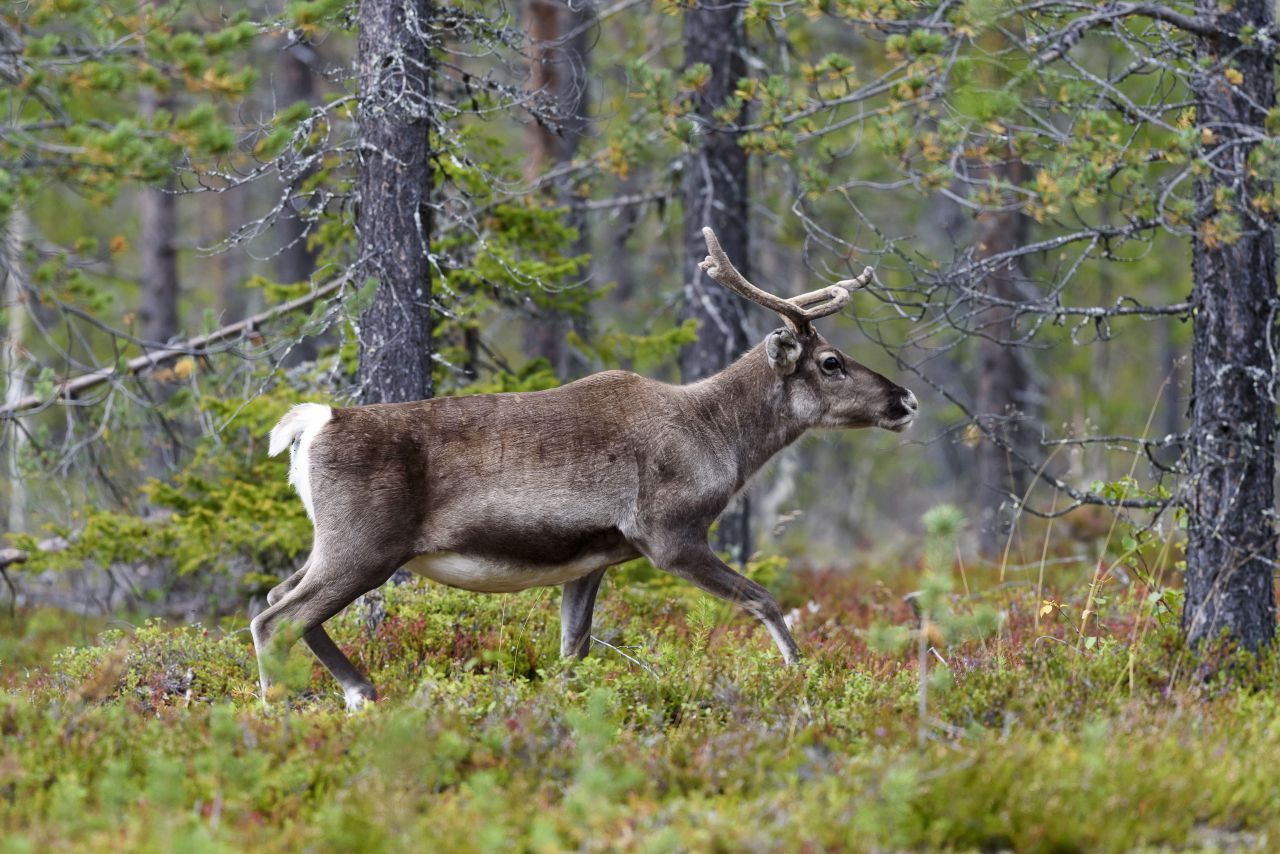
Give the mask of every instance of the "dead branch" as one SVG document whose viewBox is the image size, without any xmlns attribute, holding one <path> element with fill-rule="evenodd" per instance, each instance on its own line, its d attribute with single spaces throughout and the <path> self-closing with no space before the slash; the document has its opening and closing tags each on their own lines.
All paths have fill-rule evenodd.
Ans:
<svg viewBox="0 0 1280 854">
<path fill-rule="evenodd" d="M 185 356 L 210 356 L 210 347 L 256 330 L 261 326 L 279 317 L 307 307 L 339 290 L 348 281 L 345 276 L 322 286 L 309 294 L 226 326 L 207 334 L 133 358 L 122 367 L 106 367 L 59 382 L 52 396 L 32 393 L 0 408 L 0 420 L 13 419 L 34 410 L 39 411 L 61 400 L 73 400 L 86 391 L 123 375 L 135 376 Z"/>
</svg>

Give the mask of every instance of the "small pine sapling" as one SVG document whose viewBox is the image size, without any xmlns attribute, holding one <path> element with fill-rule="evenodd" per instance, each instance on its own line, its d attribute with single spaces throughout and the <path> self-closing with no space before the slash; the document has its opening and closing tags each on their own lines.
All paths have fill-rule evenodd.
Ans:
<svg viewBox="0 0 1280 854">
<path fill-rule="evenodd" d="M 880 624 L 872 625 L 864 635 L 871 651 L 887 656 L 901 654 L 914 643 L 917 659 L 918 681 L 917 701 L 918 723 L 918 740 L 923 743 L 929 735 L 928 700 L 930 690 L 940 694 L 952 684 L 951 667 L 940 651 L 950 645 L 986 638 L 998 629 L 1003 616 L 989 605 L 967 602 L 953 594 L 954 581 L 953 572 L 958 539 L 965 523 L 964 515 L 953 505 L 943 504 L 926 511 L 921 520 L 925 531 L 924 566 L 920 588 L 904 597 L 911 606 L 916 619 L 915 627 Z M 942 666 L 930 668 L 930 659 Z"/>
</svg>

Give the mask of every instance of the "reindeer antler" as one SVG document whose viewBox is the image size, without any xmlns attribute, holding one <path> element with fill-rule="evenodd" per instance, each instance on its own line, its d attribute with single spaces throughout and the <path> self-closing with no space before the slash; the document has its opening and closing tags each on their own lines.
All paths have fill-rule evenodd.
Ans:
<svg viewBox="0 0 1280 854">
<path fill-rule="evenodd" d="M 840 281 L 833 285 L 787 299 L 769 293 L 751 284 L 734 266 L 720 245 L 714 231 L 708 226 L 702 229 L 709 255 L 698 265 L 711 278 L 737 294 L 779 314 L 793 331 L 799 333 L 807 332 L 811 321 L 836 313 L 849 301 L 851 292 L 867 285 L 873 277 L 873 270 L 868 266 L 857 278 Z"/>
</svg>

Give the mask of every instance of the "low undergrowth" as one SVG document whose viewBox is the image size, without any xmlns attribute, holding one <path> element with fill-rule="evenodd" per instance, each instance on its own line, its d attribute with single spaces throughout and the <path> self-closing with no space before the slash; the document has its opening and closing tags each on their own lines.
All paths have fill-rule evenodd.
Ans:
<svg viewBox="0 0 1280 854">
<path fill-rule="evenodd" d="M 734 610 L 639 566 L 614 572 L 602 591 L 591 657 L 570 666 L 558 660 L 558 592 L 483 597 L 414 581 L 386 591 L 388 617 L 372 631 L 357 607 L 330 623 L 336 638 L 385 695 L 374 708 L 348 717 L 335 684 L 302 648 L 292 655 L 287 699 L 265 710 L 257 697 L 256 668 L 244 621 L 215 627 L 110 624 L 87 643 L 62 631 L 49 613 L 28 613 L 8 623 L 0 674 L 0 849 L 241 849 L 644 850 L 995 850 L 1266 849 L 1280 840 L 1280 675 L 1273 659 L 1247 661 L 1211 683 L 1193 677 L 1170 611 L 1140 583 L 1075 601 L 1028 583 L 997 583 L 957 568 L 944 589 L 948 609 L 961 614 L 983 608 L 999 614 L 998 627 L 986 635 L 946 645 L 902 597 L 918 579 L 909 570 L 887 584 L 857 573 L 789 573 L 772 561 L 756 569 L 780 593 L 808 662 L 784 669 L 766 633 Z M 928 641 L 923 707 L 917 648 L 877 652 L 876 636 L 897 625 Z"/>
</svg>

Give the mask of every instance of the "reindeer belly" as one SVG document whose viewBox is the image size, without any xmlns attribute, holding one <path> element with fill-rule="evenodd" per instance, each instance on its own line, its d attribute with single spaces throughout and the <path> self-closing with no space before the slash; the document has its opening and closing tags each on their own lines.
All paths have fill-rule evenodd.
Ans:
<svg viewBox="0 0 1280 854">
<path fill-rule="evenodd" d="M 449 586 L 477 592 L 514 592 L 534 587 L 559 585 L 586 575 L 597 569 L 628 558 L 631 554 L 603 552 L 582 554 L 567 563 L 550 565 L 533 564 L 501 557 L 472 555 L 444 551 L 415 556 L 403 567 L 416 574 Z"/>
</svg>

